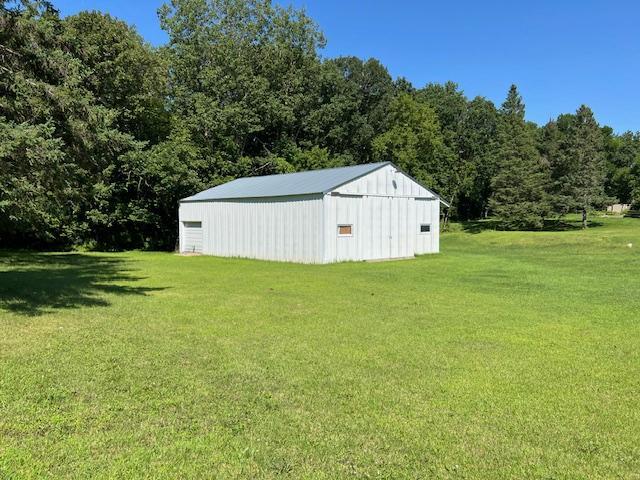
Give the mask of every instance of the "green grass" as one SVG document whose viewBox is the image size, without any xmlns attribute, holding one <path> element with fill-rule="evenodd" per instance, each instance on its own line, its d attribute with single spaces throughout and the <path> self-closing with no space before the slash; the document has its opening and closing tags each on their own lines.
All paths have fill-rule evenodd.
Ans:
<svg viewBox="0 0 640 480">
<path fill-rule="evenodd" d="M 476 227 L 443 235 L 442 254 L 408 261 L 311 266 L 154 253 L 94 254 L 0 253 L 0 478 L 453 478 L 533 478 L 556 479 L 640 478 L 640 220 L 602 218 L 598 227 L 583 231 L 520 233 L 487 231 Z"/>
</svg>

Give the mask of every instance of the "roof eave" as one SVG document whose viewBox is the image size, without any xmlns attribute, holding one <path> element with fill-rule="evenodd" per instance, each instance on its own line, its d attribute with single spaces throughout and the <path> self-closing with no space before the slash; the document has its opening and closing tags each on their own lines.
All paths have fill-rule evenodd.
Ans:
<svg viewBox="0 0 640 480">
<path fill-rule="evenodd" d="M 313 196 L 322 196 L 325 192 L 306 192 L 304 193 L 291 193 L 279 195 L 265 195 L 243 196 L 233 196 L 216 198 L 196 199 L 190 199 L 190 196 L 180 200 L 179 199 L 179 203 L 199 203 L 219 201 L 232 200 L 253 199 L 276 198 L 296 197 Z"/>
</svg>

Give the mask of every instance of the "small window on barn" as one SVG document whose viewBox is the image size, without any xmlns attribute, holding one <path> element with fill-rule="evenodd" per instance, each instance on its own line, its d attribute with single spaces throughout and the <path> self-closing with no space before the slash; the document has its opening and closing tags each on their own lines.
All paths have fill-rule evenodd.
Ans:
<svg viewBox="0 0 640 480">
<path fill-rule="evenodd" d="M 183 223 L 186 229 L 187 228 L 200 228 L 202 227 L 202 223 L 199 221 L 185 221 Z"/>
<path fill-rule="evenodd" d="M 341 236 L 352 236 L 352 225 L 342 224 L 344 225 L 338 225 L 338 235 Z"/>
<path fill-rule="evenodd" d="M 420 233 L 430 233 L 431 229 L 431 225 L 429 224 L 421 224 L 420 227 Z"/>
</svg>

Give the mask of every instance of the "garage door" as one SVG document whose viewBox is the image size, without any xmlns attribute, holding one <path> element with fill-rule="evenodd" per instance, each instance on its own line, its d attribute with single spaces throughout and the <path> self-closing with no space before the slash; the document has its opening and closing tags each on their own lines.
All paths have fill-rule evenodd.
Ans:
<svg viewBox="0 0 640 480">
<path fill-rule="evenodd" d="M 202 222 L 188 221 L 183 223 L 183 236 L 184 240 L 182 250 L 185 253 L 202 253 L 203 238 L 202 231 Z"/>
</svg>

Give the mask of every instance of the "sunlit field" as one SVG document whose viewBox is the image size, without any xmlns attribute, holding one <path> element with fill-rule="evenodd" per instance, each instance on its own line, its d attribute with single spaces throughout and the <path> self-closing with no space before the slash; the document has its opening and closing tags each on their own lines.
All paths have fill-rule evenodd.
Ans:
<svg viewBox="0 0 640 480">
<path fill-rule="evenodd" d="M 640 478 L 640 219 L 598 218 L 588 231 L 500 232 L 485 229 L 482 223 L 458 225 L 442 237 L 441 254 L 402 261 L 315 266 L 137 252 L 117 254 L 43 253 L 0 253 L 0 478 L 354 478 L 544 478 L 549 479 Z"/>
</svg>

